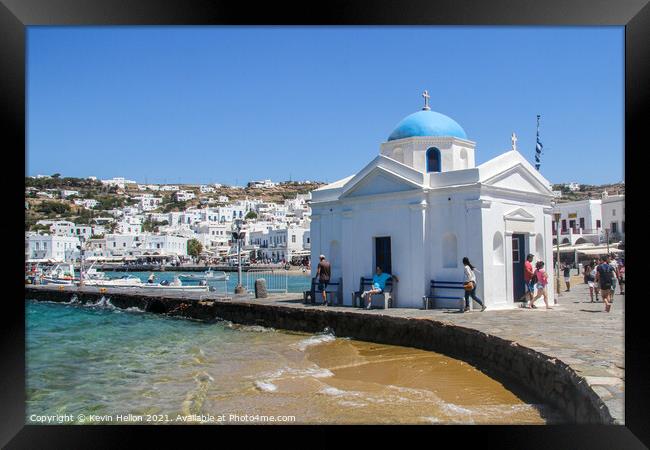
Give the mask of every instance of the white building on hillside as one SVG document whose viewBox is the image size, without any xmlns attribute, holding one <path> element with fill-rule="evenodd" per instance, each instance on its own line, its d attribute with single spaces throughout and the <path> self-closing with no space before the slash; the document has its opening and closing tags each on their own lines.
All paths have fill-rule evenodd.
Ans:
<svg viewBox="0 0 650 450">
<path fill-rule="evenodd" d="M 269 179 L 265 179 L 267 180 L 255 181 L 251 181 L 248 183 L 248 187 L 251 188 L 272 188 L 278 185 L 276 184 L 278 183 L 273 182 Z"/>
<path fill-rule="evenodd" d="M 81 206 L 88 209 L 92 209 L 96 207 L 97 206 L 99 202 L 97 200 L 93 199 L 75 199 L 74 202 L 76 205 Z"/>
<path fill-rule="evenodd" d="M 358 289 L 360 277 L 373 275 L 376 265 L 400 277 L 394 292 L 397 306 L 421 308 L 423 296 L 428 295 L 431 280 L 464 281 L 462 257 L 467 257 L 477 269 L 477 294 L 490 309 L 511 308 L 524 294 L 523 265 L 528 252 L 552 268 L 551 201 L 553 197 L 549 182 L 516 150 L 516 138 L 513 133 L 512 149 L 479 165 L 475 165 L 475 142 L 469 140 L 461 126 L 449 117 L 430 110 L 426 102 L 424 108 L 402 120 L 380 148 L 380 153 L 357 173 L 313 191 L 311 225 L 312 276 L 315 276 L 319 255 L 323 254 L 330 260 L 334 278 L 342 277 L 345 304 L 351 302 L 350 293 Z M 548 290 L 552 303 L 553 290 Z M 458 295 L 455 290 L 446 295 Z"/>
<path fill-rule="evenodd" d="M 130 180 L 128 180 L 122 177 L 114 177 L 114 178 L 106 180 L 101 180 L 101 183 L 105 185 L 114 186 L 124 189 L 125 188 L 127 184 L 137 184 L 136 181 Z"/>
<path fill-rule="evenodd" d="M 79 254 L 77 247 L 80 243 L 79 239 L 74 236 L 42 235 L 36 234 L 31 234 L 26 237 L 25 254 L 27 261 L 45 261 L 50 260 L 54 262 L 68 262 L 77 258 Z"/>
<path fill-rule="evenodd" d="M 174 197 L 177 202 L 182 202 L 194 199 L 196 197 L 193 191 L 181 190 L 174 193 Z"/>
</svg>

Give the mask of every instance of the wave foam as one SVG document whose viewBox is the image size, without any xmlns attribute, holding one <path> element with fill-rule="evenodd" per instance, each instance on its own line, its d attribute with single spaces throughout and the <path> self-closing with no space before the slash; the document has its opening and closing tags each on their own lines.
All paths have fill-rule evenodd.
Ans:
<svg viewBox="0 0 650 450">
<path fill-rule="evenodd" d="M 255 381 L 255 384 L 258 389 L 265 392 L 272 392 L 277 391 L 277 386 L 269 382 L 261 381 Z"/>
<path fill-rule="evenodd" d="M 308 347 L 334 341 L 336 337 L 330 334 L 320 334 L 322 335 L 317 335 L 301 341 L 293 346 L 300 351 L 305 351 Z"/>
</svg>

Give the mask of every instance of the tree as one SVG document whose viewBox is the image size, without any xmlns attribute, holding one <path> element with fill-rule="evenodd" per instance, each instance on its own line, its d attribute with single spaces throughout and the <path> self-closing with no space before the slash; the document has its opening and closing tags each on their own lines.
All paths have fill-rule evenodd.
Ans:
<svg viewBox="0 0 650 450">
<path fill-rule="evenodd" d="M 55 173 L 51 175 L 51 178 L 58 178 L 60 177 L 60 173 Z"/>
<path fill-rule="evenodd" d="M 257 219 L 258 215 L 253 211 L 250 211 L 246 214 L 245 219 Z"/>
<path fill-rule="evenodd" d="M 198 240 L 194 239 L 190 239 L 187 243 L 187 251 L 188 255 L 195 257 L 199 256 L 203 249 L 202 245 Z"/>
</svg>

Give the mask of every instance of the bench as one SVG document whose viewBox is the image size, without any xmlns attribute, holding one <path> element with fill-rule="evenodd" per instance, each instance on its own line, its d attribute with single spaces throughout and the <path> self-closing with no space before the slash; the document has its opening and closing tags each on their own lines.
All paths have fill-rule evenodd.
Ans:
<svg viewBox="0 0 650 450">
<path fill-rule="evenodd" d="M 450 281 L 442 281 L 430 280 L 430 291 L 428 296 L 423 296 L 423 307 L 425 310 L 430 309 L 458 309 L 463 312 L 465 304 L 464 295 L 464 282 Z M 440 295 L 440 290 L 461 290 L 462 292 L 460 296 L 444 295 Z"/>
<path fill-rule="evenodd" d="M 391 278 L 386 281 L 385 290 L 380 294 L 372 294 L 373 301 L 379 301 L 382 308 L 387 309 L 390 307 L 395 307 L 393 291 L 393 279 Z M 371 289 L 373 282 L 372 277 L 360 277 L 360 286 L 358 291 L 352 293 L 352 304 L 356 307 L 358 302 L 360 307 L 364 306 L 361 296 L 362 293 Z"/>
<path fill-rule="evenodd" d="M 325 291 L 328 295 L 328 304 L 333 304 L 331 296 L 332 294 L 336 294 L 336 304 L 341 306 L 343 302 L 342 293 L 342 279 L 338 277 L 338 281 L 330 280 Z M 308 304 L 315 304 L 317 293 L 320 294 L 318 287 L 319 282 L 317 277 L 313 277 L 311 281 L 310 291 L 303 291 L 303 303 Z M 322 297 L 319 295 L 319 301 L 322 301 Z"/>
</svg>

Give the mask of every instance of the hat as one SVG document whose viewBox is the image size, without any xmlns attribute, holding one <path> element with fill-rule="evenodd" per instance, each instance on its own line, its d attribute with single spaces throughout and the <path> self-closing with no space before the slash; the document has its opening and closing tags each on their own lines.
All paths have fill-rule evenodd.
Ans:
<svg viewBox="0 0 650 450">
<path fill-rule="evenodd" d="M 325 259 L 325 256 L 321 254 L 319 257 L 319 259 Z"/>
</svg>

